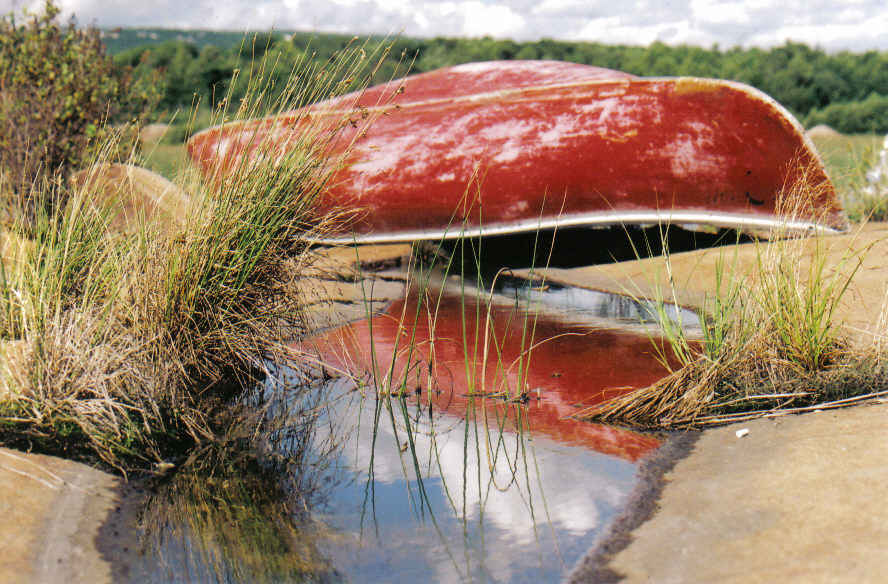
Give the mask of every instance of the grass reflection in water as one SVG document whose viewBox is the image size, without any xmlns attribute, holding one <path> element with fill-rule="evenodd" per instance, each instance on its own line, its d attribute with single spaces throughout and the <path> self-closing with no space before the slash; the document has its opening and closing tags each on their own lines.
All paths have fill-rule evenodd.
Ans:
<svg viewBox="0 0 888 584">
<path fill-rule="evenodd" d="M 267 385 L 225 415 L 219 426 L 228 427 L 224 435 L 198 449 L 167 479 L 159 481 L 146 501 L 141 516 L 146 582 L 334 582 L 342 580 L 318 547 L 319 538 L 329 539 L 325 525 L 313 520 L 311 510 L 321 506 L 333 482 L 329 471 L 329 453 L 337 448 L 336 443 L 321 444 L 314 439 L 318 412 L 311 400 L 301 401 L 297 410 Z"/>
</svg>

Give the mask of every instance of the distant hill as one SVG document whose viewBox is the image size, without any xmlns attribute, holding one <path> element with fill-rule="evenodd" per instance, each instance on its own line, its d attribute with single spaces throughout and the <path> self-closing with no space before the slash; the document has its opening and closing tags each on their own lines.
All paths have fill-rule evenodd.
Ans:
<svg viewBox="0 0 888 584">
<path fill-rule="evenodd" d="M 104 43 L 111 54 L 117 54 L 133 48 L 173 41 L 183 41 L 194 45 L 199 49 L 209 45 L 213 45 L 223 49 L 235 48 L 240 46 L 245 37 L 246 32 L 198 30 L 184 30 L 157 28 L 115 28 L 100 30 Z M 292 34 L 292 31 L 277 31 L 283 35 Z"/>
</svg>

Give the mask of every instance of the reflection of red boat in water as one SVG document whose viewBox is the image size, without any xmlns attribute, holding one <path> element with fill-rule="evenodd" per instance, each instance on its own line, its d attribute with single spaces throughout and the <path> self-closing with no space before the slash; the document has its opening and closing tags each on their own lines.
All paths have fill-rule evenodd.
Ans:
<svg viewBox="0 0 888 584">
<path fill-rule="evenodd" d="M 395 302 L 385 314 L 331 331 L 300 343 L 298 349 L 318 354 L 322 362 L 348 371 L 357 376 L 375 376 L 378 389 L 398 391 L 402 389 L 411 397 L 462 417 L 478 411 L 514 430 L 518 426 L 568 444 L 585 446 L 599 452 L 634 461 L 660 444 L 655 438 L 618 428 L 594 424 L 569 417 L 582 408 L 650 384 L 665 375 L 666 370 L 654 357 L 650 339 L 645 335 L 617 329 L 598 329 L 566 324 L 545 315 L 528 316 L 513 306 L 495 305 L 489 310 L 468 298 L 462 303 L 458 296 L 445 295 L 435 313 L 430 315 L 424 306 L 418 313 L 415 297 Z"/>
<path fill-rule="evenodd" d="M 364 211 L 332 240 L 393 241 L 528 231 L 546 227 L 671 222 L 757 229 L 786 224 L 779 216 L 778 195 L 790 185 L 803 184 L 816 194 L 811 206 L 797 208 L 788 228 L 843 228 L 844 220 L 832 186 L 811 143 L 788 112 L 763 93 L 740 83 L 692 78 L 637 78 L 628 74 L 578 64 L 542 61 L 504 61 L 461 65 L 425 73 L 318 104 L 279 117 L 232 124 L 203 131 L 189 140 L 188 151 L 206 173 L 228 172 L 245 152 L 286 147 L 288 131 L 312 120 L 339 119 L 358 108 L 362 113 L 379 114 L 366 132 L 347 125 L 333 150 L 354 142 L 348 164 L 337 173 L 319 204 L 319 212 L 339 209 Z"/>
</svg>

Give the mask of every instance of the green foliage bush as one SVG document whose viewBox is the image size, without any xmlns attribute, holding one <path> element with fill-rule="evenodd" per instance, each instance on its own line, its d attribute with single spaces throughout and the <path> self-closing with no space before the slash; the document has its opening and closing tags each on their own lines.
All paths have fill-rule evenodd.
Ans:
<svg viewBox="0 0 888 584">
<path fill-rule="evenodd" d="M 841 132 L 853 134 L 870 133 L 888 133 L 888 95 L 882 95 L 872 92 L 867 98 L 861 101 L 842 103 L 833 103 L 822 109 L 815 109 L 806 117 L 806 125 L 811 126 L 819 124 L 826 124 Z"/>
<path fill-rule="evenodd" d="M 155 97 L 147 76 L 131 77 L 127 69 L 115 69 L 112 59 L 107 55 L 98 30 L 76 28 L 73 22 L 63 25 L 58 22 L 59 8 L 47 0 L 42 14 L 25 15 L 25 24 L 18 23 L 14 14 L 0 18 L 0 167 L 5 175 L 7 188 L 26 197 L 35 181 L 55 176 L 88 160 L 91 144 L 98 142 L 107 122 L 130 118 L 144 110 Z"/>
</svg>

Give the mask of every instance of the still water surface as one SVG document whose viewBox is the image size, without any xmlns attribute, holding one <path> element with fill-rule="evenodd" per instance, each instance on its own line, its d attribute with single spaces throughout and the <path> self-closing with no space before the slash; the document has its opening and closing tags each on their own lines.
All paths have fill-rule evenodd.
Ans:
<svg viewBox="0 0 888 584">
<path fill-rule="evenodd" d="M 277 468 L 275 461 L 286 461 L 290 471 L 273 480 L 263 494 L 262 480 L 241 486 L 246 496 L 233 502 L 226 499 L 237 479 L 213 475 L 225 487 L 202 507 L 187 502 L 206 518 L 217 512 L 212 505 L 243 507 L 240 517 L 256 523 L 263 543 L 240 550 L 241 543 L 218 544 L 233 527 L 230 513 L 217 525 L 169 512 L 156 522 L 146 558 L 162 558 L 151 572 L 151 581 L 386 582 L 559 582 L 610 525 L 636 483 L 637 461 L 660 444 L 651 436 L 571 418 L 584 408 L 654 381 L 668 372 L 642 325 L 653 318 L 650 309 L 639 303 L 553 287 L 546 290 L 506 286 L 485 297 L 445 290 L 406 295 L 382 313 L 301 342 L 296 347 L 324 364 L 325 374 L 308 378 L 293 371 L 264 386 L 268 417 L 291 411 L 292 429 L 260 438 L 262 464 Z M 694 325 L 696 315 L 672 308 L 673 317 Z M 276 500 L 285 500 L 285 518 L 283 527 Z M 250 539 L 252 531 L 229 540 Z M 262 518 L 275 524 L 263 530 Z"/>
<path fill-rule="evenodd" d="M 487 428 L 480 419 L 443 413 L 428 414 L 428 409 L 401 400 L 381 401 L 376 408 L 342 383 L 343 396 L 329 411 L 329 415 L 347 427 L 334 426 L 339 434 L 350 432 L 336 463 L 338 470 L 351 478 L 334 490 L 322 520 L 340 535 L 322 547 L 345 578 L 355 582 L 431 581 L 556 582 L 583 554 L 619 508 L 634 483 L 635 464 L 628 460 L 557 441 L 545 435 Z M 408 436 L 406 419 L 410 419 L 412 442 Z"/>
</svg>

